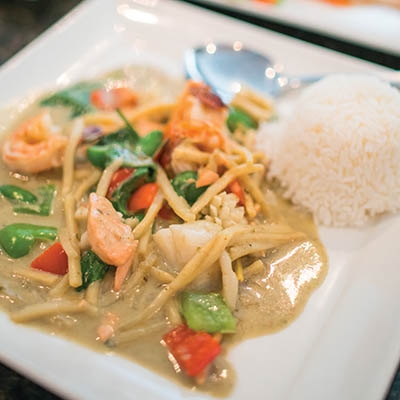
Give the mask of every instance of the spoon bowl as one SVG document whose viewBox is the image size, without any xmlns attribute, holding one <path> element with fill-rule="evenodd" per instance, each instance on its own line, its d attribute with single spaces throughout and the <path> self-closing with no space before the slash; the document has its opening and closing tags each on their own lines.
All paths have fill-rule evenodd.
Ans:
<svg viewBox="0 0 400 400">
<path fill-rule="evenodd" d="M 239 92 L 243 85 L 268 96 L 277 97 L 291 90 L 299 88 L 322 79 L 325 75 L 313 75 L 289 76 L 278 73 L 272 60 L 266 56 L 246 48 L 236 42 L 232 45 L 211 43 L 188 50 L 185 55 L 185 69 L 188 78 L 206 82 L 218 96 L 227 104 L 231 101 L 235 94 Z M 380 73 L 379 77 L 390 82 L 394 86 L 400 88 L 400 73 L 396 72 Z"/>
</svg>

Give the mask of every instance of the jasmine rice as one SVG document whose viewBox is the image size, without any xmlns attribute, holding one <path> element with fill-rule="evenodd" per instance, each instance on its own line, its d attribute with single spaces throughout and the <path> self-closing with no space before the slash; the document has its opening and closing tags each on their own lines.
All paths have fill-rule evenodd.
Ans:
<svg viewBox="0 0 400 400">
<path fill-rule="evenodd" d="M 386 212 L 397 212 L 400 207 L 400 91 L 373 77 L 358 75 L 334 75 L 326 78 L 304 90 L 287 123 L 272 135 L 266 126 L 265 148 L 271 159 L 269 176 L 278 178 L 284 189 L 284 195 L 297 204 L 301 204 L 312 212 L 317 223 L 328 226 L 360 226 L 373 216 Z"/>
</svg>

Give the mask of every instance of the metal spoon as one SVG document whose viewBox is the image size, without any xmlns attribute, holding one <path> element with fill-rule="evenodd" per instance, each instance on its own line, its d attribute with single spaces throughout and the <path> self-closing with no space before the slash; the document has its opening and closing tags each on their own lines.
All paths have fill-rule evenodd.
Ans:
<svg viewBox="0 0 400 400">
<path fill-rule="evenodd" d="M 320 80 L 324 75 L 285 76 L 277 72 L 271 59 L 261 54 L 245 48 L 240 44 L 227 45 L 210 43 L 210 44 L 188 50 L 185 55 L 185 67 L 187 76 L 192 79 L 205 81 L 221 99 L 226 105 L 240 89 L 243 84 L 260 92 L 270 96 L 276 97 L 289 91 Z M 379 75 L 383 79 L 389 81 L 394 86 L 400 88 L 400 72 L 388 72 L 385 76 Z"/>
</svg>

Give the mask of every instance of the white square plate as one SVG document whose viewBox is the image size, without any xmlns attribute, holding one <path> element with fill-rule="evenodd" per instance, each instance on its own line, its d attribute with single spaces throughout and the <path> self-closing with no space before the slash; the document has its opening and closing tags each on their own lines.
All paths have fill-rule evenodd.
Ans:
<svg viewBox="0 0 400 400">
<path fill-rule="evenodd" d="M 246 14 L 286 24 L 329 36 L 377 50 L 381 50 L 400 57 L 400 10 L 400 9 L 377 4 L 370 4 L 346 6 L 338 6 L 319 0 L 282 0 L 275 5 L 255 0 L 193 0 L 201 4 L 214 5 Z"/>
<path fill-rule="evenodd" d="M 398 241 L 400 229 L 400 215 L 392 215 L 380 219 L 370 226 L 360 230 L 344 229 L 321 229 L 321 235 L 329 256 L 329 273 L 324 283 L 314 294 L 300 317 L 286 329 L 278 333 L 246 341 L 232 350 L 229 357 L 237 372 L 237 383 L 231 395 L 232 399 L 377 399 L 383 396 L 400 355 L 400 304 L 399 291 L 400 283 Z M 192 7 L 172 0 L 122 0 L 117 3 L 109 0 L 88 0 L 0 69 L 0 105 L 4 106 L 28 93 L 33 93 L 95 75 L 127 63 L 152 64 L 176 76 L 183 75 L 183 54 L 188 47 L 209 42 L 230 42 L 238 40 L 257 50 L 266 52 L 291 73 L 372 72 L 386 71 L 379 67 Z M 11 322 L 6 314 L 0 313 L 1 330 L 0 359 L 66 398 L 87 399 L 204 399 L 210 396 L 184 389 L 128 360 L 110 354 L 99 354 L 74 343 Z"/>
</svg>

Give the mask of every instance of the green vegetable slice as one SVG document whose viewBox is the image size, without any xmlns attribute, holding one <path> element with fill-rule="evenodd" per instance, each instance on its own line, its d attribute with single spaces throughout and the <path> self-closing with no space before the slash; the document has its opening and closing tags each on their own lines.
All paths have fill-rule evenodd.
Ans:
<svg viewBox="0 0 400 400">
<path fill-rule="evenodd" d="M 13 212 L 19 213 L 30 214 L 44 216 L 50 216 L 52 209 L 52 204 L 56 188 L 54 184 L 48 184 L 50 185 L 45 185 L 38 188 L 38 195 L 41 200 L 40 204 L 36 204 L 39 199 L 34 194 L 16 186 L 14 187 L 20 190 L 20 192 L 23 191 L 29 193 L 36 198 L 35 202 L 26 204 L 26 202 L 18 200 L 10 200 L 16 204 L 13 208 Z"/>
<path fill-rule="evenodd" d="M 81 259 L 82 283 L 82 285 L 75 290 L 79 291 L 84 290 L 93 282 L 103 279 L 110 267 L 111 266 L 105 263 L 91 250 L 84 253 Z"/>
<path fill-rule="evenodd" d="M 57 235 L 57 229 L 53 227 L 19 223 L 15 223 L 7 226 L 0 230 L 0 244 L 8 255 L 13 258 L 19 258 L 28 254 L 37 240 L 51 241 L 56 239 Z"/>
<path fill-rule="evenodd" d="M 238 108 L 231 108 L 229 115 L 226 122 L 228 129 L 232 132 L 239 128 L 250 129 L 258 129 L 258 122 L 252 117 L 248 114 L 242 110 Z"/>
<path fill-rule="evenodd" d="M 163 134 L 160 130 L 156 130 L 149 133 L 145 136 L 140 139 L 137 146 L 142 152 L 151 157 L 152 156 L 156 153 L 157 149 L 161 146 L 163 139 Z"/>
<path fill-rule="evenodd" d="M 0 187 L 0 192 L 3 196 L 9 200 L 31 204 L 33 204 L 37 203 L 38 199 L 36 195 L 35 195 L 29 191 L 22 188 L 18 186 L 12 185 L 3 185 L 1 186 Z"/>
<path fill-rule="evenodd" d="M 90 101 L 90 95 L 92 91 L 102 87 L 104 83 L 98 82 L 82 82 L 65 89 L 64 89 L 49 96 L 43 99 L 40 104 L 42 106 L 63 106 L 71 109 L 71 119 L 76 117 L 94 110 Z"/>
<path fill-rule="evenodd" d="M 196 188 L 196 182 L 198 178 L 197 171 L 186 171 L 174 177 L 171 183 L 176 193 L 187 201 L 189 205 L 193 205 L 196 200 L 200 197 L 200 195 L 204 193 L 208 186 L 204 186 L 202 187 Z"/>
<path fill-rule="evenodd" d="M 231 333 L 235 332 L 236 326 L 236 318 L 232 314 L 221 295 L 217 293 L 210 293 L 204 294 L 188 292 L 184 292 L 181 296 L 181 305 L 183 315 L 189 327 L 194 330 L 199 331 L 205 331 L 209 333 Z"/>
</svg>

